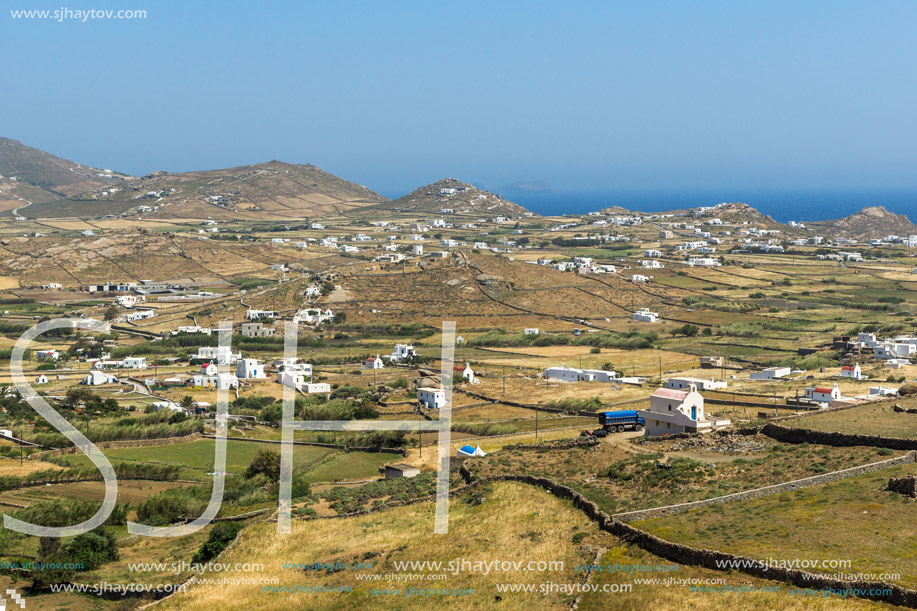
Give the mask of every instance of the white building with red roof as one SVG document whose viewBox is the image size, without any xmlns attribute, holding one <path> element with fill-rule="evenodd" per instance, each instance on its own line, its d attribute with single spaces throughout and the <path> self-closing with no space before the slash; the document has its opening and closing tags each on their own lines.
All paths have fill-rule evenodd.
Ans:
<svg viewBox="0 0 917 611">
<path fill-rule="evenodd" d="M 841 378 L 849 378 L 858 380 L 867 378 L 861 374 L 861 369 L 859 363 L 854 364 L 856 365 L 850 366 L 843 366 L 841 370 Z"/>
<path fill-rule="evenodd" d="M 364 362 L 364 367 L 371 369 L 383 369 L 384 365 L 380 355 L 368 357 Z"/>
<path fill-rule="evenodd" d="M 831 403 L 831 402 L 842 398 L 841 393 L 836 382 L 832 388 L 824 387 L 809 387 L 805 388 L 805 398 L 820 403 Z"/>
<path fill-rule="evenodd" d="M 718 418 L 707 418 L 704 409 L 704 399 L 697 389 L 693 383 L 687 391 L 664 388 L 657 389 L 650 397 L 650 409 L 638 411 L 639 416 L 645 420 L 646 436 L 653 436 L 682 433 L 704 433 L 727 427 L 731 424 L 731 420 Z"/>
</svg>

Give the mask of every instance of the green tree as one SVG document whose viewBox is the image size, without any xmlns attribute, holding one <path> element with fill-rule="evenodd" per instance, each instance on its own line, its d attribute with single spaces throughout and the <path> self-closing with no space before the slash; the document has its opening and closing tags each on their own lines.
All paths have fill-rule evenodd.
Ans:
<svg viewBox="0 0 917 611">
<path fill-rule="evenodd" d="M 280 474 L 280 454 L 274 451 L 261 449 L 253 459 L 246 471 L 246 477 L 250 478 L 262 473 L 274 481 L 278 481 Z"/>
</svg>

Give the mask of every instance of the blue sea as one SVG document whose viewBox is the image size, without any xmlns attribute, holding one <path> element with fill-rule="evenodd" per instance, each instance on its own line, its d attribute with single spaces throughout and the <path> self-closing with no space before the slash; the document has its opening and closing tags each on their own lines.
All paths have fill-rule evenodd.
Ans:
<svg viewBox="0 0 917 611">
<path fill-rule="evenodd" d="M 775 189 L 712 189 L 708 190 L 650 190 L 592 191 L 553 193 L 505 194 L 505 198 L 516 202 L 537 213 L 545 215 L 581 214 L 611 206 L 620 206 L 632 211 L 652 212 L 708 206 L 723 202 L 743 202 L 780 222 L 829 220 L 848 216 L 868 206 L 883 206 L 890 211 L 900 214 L 906 214 L 917 223 L 917 189 L 836 189 L 781 190 Z"/>
</svg>

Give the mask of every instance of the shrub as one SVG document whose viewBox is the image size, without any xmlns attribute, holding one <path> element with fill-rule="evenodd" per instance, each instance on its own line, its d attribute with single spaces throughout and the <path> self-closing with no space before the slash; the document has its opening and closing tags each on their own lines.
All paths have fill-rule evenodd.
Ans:
<svg viewBox="0 0 917 611">
<path fill-rule="evenodd" d="M 235 538 L 244 525 L 240 522 L 229 521 L 217 522 L 206 540 L 192 558 L 192 563 L 199 564 L 203 564 L 208 562 L 219 555 Z"/>
<path fill-rule="evenodd" d="M 246 471 L 246 477 L 251 478 L 259 474 L 263 474 L 273 481 L 278 481 L 280 474 L 280 454 L 271 450 L 259 449 L 258 453 L 253 459 Z"/>
</svg>

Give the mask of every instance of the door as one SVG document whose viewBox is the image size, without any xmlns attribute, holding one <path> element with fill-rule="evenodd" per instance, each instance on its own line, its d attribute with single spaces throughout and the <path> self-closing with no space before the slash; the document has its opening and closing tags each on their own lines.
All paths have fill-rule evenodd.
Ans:
<svg viewBox="0 0 917 611">
<path fill-rule="evenodd" d="M 691 409 L 691 418 L 692 420 L 696 420 L 696 410 L 697 410 L 696 406 L 692 406 Z"/>
</svg>

